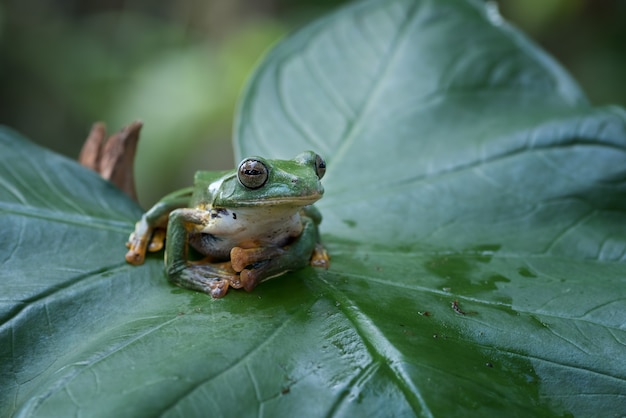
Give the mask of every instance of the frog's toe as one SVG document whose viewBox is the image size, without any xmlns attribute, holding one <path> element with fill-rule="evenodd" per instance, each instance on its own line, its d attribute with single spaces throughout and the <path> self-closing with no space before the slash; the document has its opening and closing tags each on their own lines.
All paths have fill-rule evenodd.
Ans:
<svg viewBox="0 0 626 418">
<path fill-rule="evenodd" d="M 145 255 L 140 251 L 136 251 L 133 247 L 132 249 L 132 245 L 126 245 L 131 249 L 126 253 L 125 257 L 126 261 L 131 264 L 135 265 L 139 265 L 143 264 L 145 257 Z"/>
<path fill-rule="evenodd" d="M 327 251 L 322 245 L 318 243 L 315 247 L 310 260 L 310 265 L 314 267 L 328 269 L 330 265 L 330 258 Z"/>
<path fill-rule="evenodd" d="M 175 284 L 182 287 L 206 293 L 214 298 L 220 298 L 226 295 L 231 284 L 231 272 L 221 265 L 195 265 L 173 264 L 168 268 L 167 273 L 171 281 Z"/>
<path fill-rule="evenodd" d="M 156 229 L 153 233 L 148 249 L 149 252 L 155 252 L 160 250 L 163 248 L 166 235 L 166 229 Z"/>
<path fill-rule="evenodd" d="M 140 265 L 144 263 L 145 257 L 147 244 L 147 240 L 143 236 L 139 236 L 135 233 L 132 233 L 129 238 L 125 245 L 129 249 L 125 256 L 126 261 L 131 264 L 136 265 Z"/>
<path fill-rule="evenodd" d="M 227 294 L 229 286 L 229 281 L 219 278 L 212 280 L 208 285 L 208 293 L 214 298 L 222 298 Z"/>
<path fill-rule="evenodd" d="M 240 272 L 239 278 L 240 283 L 241 281 L 241 286 L 247 291 L 249 292 L 253 290 L 261 280 L 259 270 L 253 269 L 245 269 Z"/>
</svg>

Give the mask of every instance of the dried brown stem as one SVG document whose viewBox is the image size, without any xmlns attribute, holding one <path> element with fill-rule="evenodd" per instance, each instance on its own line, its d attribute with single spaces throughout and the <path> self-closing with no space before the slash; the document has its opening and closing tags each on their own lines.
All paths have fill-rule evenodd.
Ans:
<svg viewBox="0 0 626 418">
<path fill-rule="evenodd" d="M 94 124 L 83 146 L 78 159 L 82 165 L 97 172 L 106 180 L 110 181 L 136 201 L 136 191 L 134 181 L 134 159 L 141 129 L 143 125 L 141 121 L 135 121 L 107 139 L 105 125 L 101 121 Z"/>
</svg>

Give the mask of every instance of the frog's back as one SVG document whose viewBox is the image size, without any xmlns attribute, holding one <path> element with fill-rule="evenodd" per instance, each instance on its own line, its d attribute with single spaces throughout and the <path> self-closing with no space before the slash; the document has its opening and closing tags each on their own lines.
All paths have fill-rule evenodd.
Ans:
<svg viewBox="0 0 626 418">
<path fill-rule="evenodd" d="M 196 171 L 194 178 L 194 188 L 206 188 L 212 183 L 231 172 L 226 170 L 224 171 Z"/>
<path fill-rule="evenodd" d="M 226 176 L 230 171 L 199 171 L 195 173 L 192 201 L 192 206 L 195 206 L 200 203 L 205 203 L 212 200 L 214 189 L 219 187 L 220 180 Z"/>
</svg>

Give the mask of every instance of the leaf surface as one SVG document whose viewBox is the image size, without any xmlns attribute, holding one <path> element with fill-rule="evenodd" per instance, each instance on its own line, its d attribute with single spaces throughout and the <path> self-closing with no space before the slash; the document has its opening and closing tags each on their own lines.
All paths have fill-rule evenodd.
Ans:
<svg viewBox="0 0 626 418">
<path fill-rule="evenodd" d="M 308 416 L 501 416 L 503 411 L 512 416 L 619 414 L 626 402 L 626 291 L 624 286 L 626 129 L 625 111 L 616 108 L 594 109 L 560 66 L 480 2 L 457 1 L 378 0 L 354 4 L 312 24 L 282 42 L 266 58 L 250 82 L 238 113 L 236 151 L 239 157 L 255 154 L 289 159 L 304 149 L 314 149 L 327 159 L 326 194 L 318 205 L 323 215 L 322 234 L 333 260 L 328 272 L 307 268 L 265 283 L 250 293 L 232 291 L 221 301 L 169 285 L 162 270 L 162 255 L 151 256 L 141 268 L 124 264 L 124 242 L 141 210 L 106 182 L 76 164 L 40 148 L 8 130 L 0 131 L 0 212 L 3 222 L 0 246 L 0 414 L 22 416 L 76 415 L 171 416 L 297 416 L 305 410 Z"/>
</svg>

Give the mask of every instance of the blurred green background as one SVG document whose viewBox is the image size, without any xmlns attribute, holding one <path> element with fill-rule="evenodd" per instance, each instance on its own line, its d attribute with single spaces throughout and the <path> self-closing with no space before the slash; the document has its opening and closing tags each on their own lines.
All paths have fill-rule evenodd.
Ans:
<svg viewBox="0 0 626 418">
<path fill-rule="evenodd" d="M 147 207 L 165 193 L 191 183 L 194 171 L 201 169 L 221 169 L 233 167 L 231 136 L 235 106 L 247 78 L 265 51 L 283 36 L 348 1 L 330 0 L 174 0 L 0 0 L 0 121 L 46 147 L 75 158 L 93 122 L 102 120 L 112 132 L 138 118 L 145 123 L 138 151 L 136 167 L 137 187 L 141 204 Z M 499 5 L 502 14 L 544 47 L 574 75 L 594 105 L 626 104 L 626 0 L 500 0 Z"/>
</svg>

